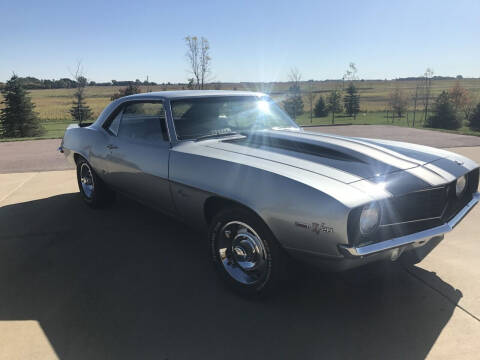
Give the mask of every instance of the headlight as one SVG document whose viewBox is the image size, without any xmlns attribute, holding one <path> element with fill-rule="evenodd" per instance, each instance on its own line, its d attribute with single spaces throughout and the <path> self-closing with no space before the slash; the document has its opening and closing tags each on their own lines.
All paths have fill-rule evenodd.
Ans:
<svg viewBox="0 0 480 360">
<path fill-rule="evenodd" d="M 463 176 L 457 179 L 456 184 L 456 196 L 459 197 L 462 195 L 466 187 L 466 181 L 467 183 L 466 175 Z"/>
<path fill-rule="evenodd" d="M 359 228 L 362 235 L 366 235 L 370 233 L 375 230 L 378 225 L 380 221 L 380 209 L 377 203 L 372 203 L 365 206 L 362 210 L 359 221 Z"/>
</svg>

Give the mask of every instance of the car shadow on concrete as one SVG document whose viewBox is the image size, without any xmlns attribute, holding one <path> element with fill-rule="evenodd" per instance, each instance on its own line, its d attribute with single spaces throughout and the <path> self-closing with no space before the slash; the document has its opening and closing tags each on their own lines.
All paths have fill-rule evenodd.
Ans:
<svg viewBox="0 0 480 360">
<path fill-rule="evenodd" d="M 156 212 L 126 199 L 121 199 L 110 209 L 95 211 L 86 207 L 77 194 L 65 194 L 44 199 L 0 207 L 0 320 L 37 320 L 57 354 L 62 359 L 255 359 L 316 359 L 320 358 L 391 359 L 424 359 L 452 314 L 462 293 L 439 279 L 436 275 L 417 268 L 425 278 L 432 277 L 448 292 L 448 300 L 394 264 L 373 266 L 341 274 L 324 274 L 302 270 L 294 282 L 276 297 L 261 301 L 246 300 L 231 293 L 219 283 L 210 263 L 208 247 L 203 237 L 183 225 Z"/>
</svg>

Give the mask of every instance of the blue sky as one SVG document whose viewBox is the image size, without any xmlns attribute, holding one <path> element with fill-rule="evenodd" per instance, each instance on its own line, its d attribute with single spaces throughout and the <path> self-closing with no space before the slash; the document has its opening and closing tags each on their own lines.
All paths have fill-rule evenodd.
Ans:
<svg viewBox="0 0 480 360">
<path fill-rule="evenodd" d="M 42 1 L 0 0 L 0 81 L 5 81 L 13 71 L 22 76 L 30 75 L 42 78 L 68 77 L 76 62 L 81 58 L 87 78 L 97 81 L 145 79 L 147 75 L 155 82 L 184 82 L 189 76 L 185 59 L 185 45 L 183 39 L 187 34 L 204 36 L 210 40 L 214 78 L 218 81 L 286 81 L 289 68 L 295 66 L 301 71 L 303 79 L 323 79 L 340 78 L 351 61 L 357 64 L 359 77 L 367 80 L 421 75 L 427 67 L 432 67 L 437 75 L 458 75 L 480 77 L 480 0 L 354 1 L 338 0 L 326 2 L 318 0 L 276 1 L 257 0 L 253 1 L 181 1 L 98 1 Z"/>
</svg>

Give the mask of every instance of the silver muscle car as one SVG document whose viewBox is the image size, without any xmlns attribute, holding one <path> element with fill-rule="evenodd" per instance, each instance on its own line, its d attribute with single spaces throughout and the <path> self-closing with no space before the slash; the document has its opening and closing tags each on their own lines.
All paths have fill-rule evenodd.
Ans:
<svg viewBox="0 0 480 360">
<path fill-rule="evenodd" d="M 234 91 L 176 91 L 141 94 L 125 97 L 112 102 L 92 125 L 68 127 L 60 149 L 76 166 L 80 193 L 86 203 L 95 208 L 111 203 L 117 190 L 207 232 L 213 260 L 222 278 L 237 290 L 250 294 L 269 292 L 284 279 L 291 258 L 333 270 L 343 270 L 379 260 L 401 260 L 413 263 L 420 261 L 478 202 L 479 167 L 469 159 L 447 151 L 401 142 L 343 137 L 303 131 L 266 94 Z"/>
</svg>

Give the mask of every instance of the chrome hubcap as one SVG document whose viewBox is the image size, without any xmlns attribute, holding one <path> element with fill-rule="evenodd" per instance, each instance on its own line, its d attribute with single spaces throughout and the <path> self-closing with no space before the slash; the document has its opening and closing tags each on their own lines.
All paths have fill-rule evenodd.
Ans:
<svg viewBox="0 0 480 360">
<path fill-rule="evenodd" d="M 225 224 L 219 234 L 219 243 L 218 252 L 222 263 L 227 273 L 237 281 L 246 284 L 252 284 L 262 279 L 266 271 L 267 254 L 263 242 L 256 232 L 247 224 L 236 221 Z"/>
<path fill-rule="evenodd" d="M 91 198 L 94 190 L 94 186 L 93 177 L 91 170 L 88 164 L 84 163 L 81 165 L 80 174 L 80 180 L 83 192 L 87 198 Z"/>
</svg>

